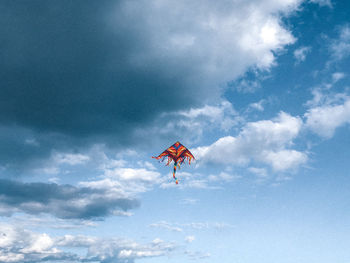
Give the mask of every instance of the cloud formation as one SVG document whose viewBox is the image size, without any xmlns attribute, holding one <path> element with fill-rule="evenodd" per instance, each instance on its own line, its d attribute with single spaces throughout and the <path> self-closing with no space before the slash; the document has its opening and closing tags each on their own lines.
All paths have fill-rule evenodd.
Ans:
<svg viewBox="0 0 350 263">
<path fill-rule="evenodd" d="M 3 179 L 0 179 L 0 214 L 8 216 L 16 212 L 24 212 L 30 214 L 48 213 L 59 218 L 68 219 L 98 219 L 113 214 L 115 215 L 122 214 L 131 209 L 139 206 L 139 202 L 133 198 L 127 197 L 121 193 L 121 190 L 117 188 L 112 191 L 108 191 L 104 189 L 98 189 L 91 187 L 77 187 L 69 185 L 64 185 L 41 183 L 25 183 Z"/>
<path fill-rule="evenodd" d="M 276 171 L 284 171 L 295 168 L 299 166 L 307 161 L 307 154 L 290 148 L 293 144 L 293 140 L 297 137 L 302 127 L 303 121 L 298 117 L 294 117 L 282 111 L 277 117 L 271 120 L 265 120 L 247 123 L 236 137 L 230 136 L 222 137 L 212 144 L 208 146 L 199 147 L 193 150 L 198 159 L 205 163 L 207 162 L 231 165 L 247 165 L 252 162 L 264 163 L 270 166 Z"/>
<path fill-rule="evenodd" d="M 307 103 L 310 107 L 304 115 L 306 119 L 306 127 L 315 133 L 325 138 L 331 138 L 334 134 L 335 130 L 339 127 L 343 126 L 350 123 L 350 97 L 343 93 L 333 93 L 327 92 L 325 90 L 315 89 L 313 92 L 314 98 Z M 339 78 L 339 75 L 334 78 Z"/>
<path fill-rule="evenodd" d="M 44 233 L 38 233 L 17 227 L 4 224 L 0 224 L 0 261 L 3 262 L 25 263 L 42 262 L 66 262 L 70 263 L 77 262 L 91 262 L 110 263 L 115 262 L 128 263 L 132 263 L 137 259 L 163 256 L 172 251 L 176 248 L 174 244 L 165 242 L 158 238 L 147 244 L 140 244 L 130 240 L 113 238 L 107 239 L 81 235 L 76 236 L 70 235 L 66 235 L 59 237 L 52 237 Z M 70 252 L 63 252 L 63 248 L 79 248 L 88 249 L 85 255 L 80 253 Z"/>
<path fill-rule="evenodd" d="M 301 47 L 297 49 L 296 49 L 293 54 L 294 54 L 295 60 L 296 58 L 296 63 L 300 63 L 304 61 L 305 61 L 307 53 L 309 53 L 311 51 L 311 47 Z"/>
<path fill-rule="evenodd" d="M 24 149 L 22 157 L 48 155 L 52 149 L 72 145 L 83 146 L 96 141 L 112 144 L 129 144 L 135 128 L 147 126 L 159 113 L 188 109 L 219 98 L 222 91 L 220 86 L 242 74 L 250 67 L 268 69 L 275 64 L 275 53 L 296 40 L 284 26 L 281 18 L 296 10 L 301 0 L 276 1 L 270 0 L 258 1 L 254 0 L 233 2 L 229 1 L 169 1 L 117 1 L 103 0 L 98 3 L 91 1 L 40 1 L 34 3 L 13 1 L 0 3 L 0 25 L 4 40 L 1 44 L 0 65 L 2 91 L 0 95 L 0 124 L 11 129 L 28 129 L 23 140 L 17 142 L 18 148 Z M 14 141 L 13 133 L 8 136 Z"/>
<path fill-rule="evenodd" d="M 329 49 L 330 47 L 331 54 L 333 58 L 333 60 L 341 60 L 349 56 L 350 54 L 350 26 L 347 24 L 340 28 L 339 37 L 336 39 L 332 40 Z"/>
</svg>

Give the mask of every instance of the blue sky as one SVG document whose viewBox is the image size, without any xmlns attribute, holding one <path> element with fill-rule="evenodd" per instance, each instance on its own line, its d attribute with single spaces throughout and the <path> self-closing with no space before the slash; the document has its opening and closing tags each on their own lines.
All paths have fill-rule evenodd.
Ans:
<svg viewBox="0 0 350 263">
<path fill-rule="evenodd" d="M 350 224 L 349 135 L 350 113 L 350 5 L 348 1 L 316 0 L 154 1 L 43 1 L 1 1 L 0 6 L 0 28 L 2 36 L 0 48 L 0 262 L 87 262 L 116 263 L 151 262 L 270 263 L 349 262 Z M 177 173 L 179 184 L 175 184 L 172 177 L 172 167 L 151 159 L 178 140 L 191 150 L 197 160 L 191 165 L 183 165 Z"/>
</svg>

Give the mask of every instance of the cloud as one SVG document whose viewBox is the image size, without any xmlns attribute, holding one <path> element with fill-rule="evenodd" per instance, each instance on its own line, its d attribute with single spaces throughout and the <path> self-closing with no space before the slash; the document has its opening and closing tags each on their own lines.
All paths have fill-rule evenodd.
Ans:
<svg viewBox="0 0 350 263">
<path fill-rule="evenodd" d="M 346 24 L 340 28 L 339 37 L 336 39 L 332 40 L 329 48 L 332 56 L 333 60 L 338 61 L 344 59 L 350 55 L 350 28 L 348 24 Z"/>
<path fill-rule="evenodd" d="M 0 226 L 0 262 L 41 262 L 59 260 L 65 260 L 73 257 L 67 253 L 67 254 L 61 251 L 54 247 L 54 241 L 51 237 L 44 233 L 42 234 L 33 232 L 12 226 L 1 223 Z"/>
<path fill-rule="evenodd" d="M 248 110 L 253 109 L 259 111 L 264 111 L 264 108 L 263 104 L 267 102 L 264 100 L 260 100 L 260 101 L 253 103 L 249 104 L 249 106 Z"/>
<path fill-rule="evenodd" d="M 160 228 L 166 229 L 171 231 L 178 232 L 182 232 L 183 230 L 183 229 L 177 226 L 174 226 L 168 222 L 164 221 L 159 221 L 161 222 L 154 223 L 149 225 L 149 227 Z"/>
<path fill-rule="evenodd" d="M 136 259 L 157 257 L 164 256 L 172 251 L 177 247 L 172 243 L 168 243 L 158 238 L 147 244 L 143 245 L 132 241 L 120 239 L 107 239 L 83 236 L 77 236 L 65 235 L 64 237 L 56 239 L 57 246 L 66 247 L 79 247 L 88 248 L 88 253 L 79 260 L 83 261 L 92 262 L 98 261 L 102 263 L 122 262 L 129 263 L 133 263 Z"/>
<path fill-rule="evenodd" d="M 325 95 L 319 91 L 315 91 L 316 100 L 315 97 L 309 105 L 313 105 L 304 115 L 306 119 L 306 127 L 315 133 L 323 137 L 327 138 L 331 138 L 337 128 L 345 125 L 350 123 L 350 98 L 344 94 L 340 93 L 332 95 Z"/>
<path fill-rule="evenodd" d="M 187 243 L 191 243 L 195 240 L 195 236 L 187 236 L 186 235 L 185 240 Z"/>
<path fill-rule="evenodd" d="M 217 132 L 221 132 L 225 133 L 233 129 L 237 128 L 239 124 L 243 122 L 244 118 L 236 111 L 232 104 L 226 100 L 220 100 L 218 103 L 206 104 L 200 107 L 192 107 L 186 110 L 175 111 L 161 114 L 162 115 L 155 119 L 150 127 L 146 127 L 136 130 L 137 137 L 148 138 L 152 138 L 153 142 L 157 141 L 157 144 L 162 145 L 169 143 L 169 141 L 178 141 L 189 147 L 195 143 L 197 143 L 206 136 Z"/>
<path fill-rule="evenodd" d="M 54 159 L 56 163 L 61 164 L 65 164 L 74 165 L 83 164 L 90 160 L 89 156 L 81 154 L 74 154 L 68 153 L 64 154 L 60 153 L 58 153 L 54 155 L 53 159 Z"/>
<path fill-rule="evenodd" d="M 113 193 L 117 189 L 126 196 L 133 195 L 150 190 L 154 185 L 159 184 L 163 182 L 161 175 L 158 171 L 150 170 L 143 168 L 137 168 L 121 167 L 119 168 L 105 169 L 103 174 L 99 180 L 95 180 L 80 182 L 80 186 L 89 188 L 98 189 L 102 191 L 107 191 Z"/>
<path fill-rule="evenodd" d="M 183 110 L 217 101 L 222 93 L 220 86 L 242 74 L 249 68 L 268 69 L 275 64 L 276 53 L 296 40 L 283 24 L 282 17 L 291 14 L 302 1 L 297 0 L 279 1 L 240 1 L 236 3 L 229 1 L 169 1 L 114 1 L 104 0 L 97 3 L 93 1 L 41 1 L 34 4 L 13 2 L 2 2 L 0 24 L 4 41 L 1 45 L 0 66 L 2 91 L 0 97 L 0 124 L 8 129 L 25 130 L 23 141 L 16 141 L 15 148 L 21 149 L 22 155 L 15 158 L 10 154 L 5 158 L 18 161 L 33 157 L 42 158 L 51 154 L 51 150 L 74 146 L 78 148 L 94 143 L 107 143 L 111 145 L 128 145 L 136 142 L 133 130 L 149 125 L 160 113 Z M 13 132 L 9 136 L 13 141 L 17 132 Z"/>
<path fill-rule="evenodd" d="M 296 63 L 300 63 L 304 61 L 305 61 L 307 53 L 309 53 L 311 51 L 311 47 L 300 47 L 300 48 L 295 50 L 294 52 L 294 56 L 296 60 Z"/>
<path fill-rule="evenodd" d="M 97 227 L 98 225 L 97 221 L 93 220 L 86 220 L 78 218 L 74 219 L 65 219 L 57 218 L 53 216 L 41 214 L 39 215 L 18 214 L 20 215 L 14 215 L 6 221 L 10 224 L 14 226 L 20 226 L 24 228 L 29 228 L 31 229 L 41 227 L 41 228 L 64 229 L 68 230 L 75 229 L 91 227 Z"/>
<path fill-rule="evenodd" d="M 257 80 L 252 80 L 245 78 L 247 77 L 243 77 L 239 79 L 234 83 L 232 85 L 237 91 L 247 93 L 252 93 L 256 91 L 257 89 L 261 88 L 261 85 L 259 81 Z"/>
<path fill-rule="evenodd" d="M 310 0 L 310 2 L 317 4 L 319 4 L 321 6 L 329 6 L 327 7 L 331 8 L 333 7 L 332 2 L 331 0 Z"/>
<path fill-rule="evenodd" d="M 265 120 L 247 123 L 236 137 L 230 136 L 222 137 L 212 144 L 208 146 L 199 147 L 193 150 L 197 159 L 204 163 L 208 162 L 213 163 L 231 165 L 247 165 L 252 162 L 263 163 L 269 165 L 276 171 L 284 171 L 295 168 L 306 162 L 307 158 L 307 154 L 288 148 L 292 145 L 293 141 L 298 135 L 302 127 L 302 121 L 299 117 L 294 117 L 282 111 L 277 117 L 271 120 Z"/>
<path fill-rule="evenodd" d="M 165 229 L 170 231 L 179 232 L 183 232 L 185 228 L 186 229 L 197 230 L 214 229 L 219 230 L 228 229 L 234 227 L 230 224 L 229 224 L 222 222 L 199 222 L 181 223 L 162 221 L 158 221 L 160 222 L 153 223 L 149 225 L 149 227 Z"/>
<path fill-rule="evenodd" d="M 117 188 L 108 190 L 96 188 L 92 186 L 88 187 L 77 187 L 69 185 L 64 185 L 41 183 L 25 183 L 3 179 L 0 179 L 0 213 L 3 215 L 10 215 L 16 212 L 24 212 L 30 214 L 36 214 L 45 213 L 50 214 L 59 218 L 68 219 L 98 219 L 113 214 L 117 215 L 119 211 L 123 212 L 139 206 L 139 202 L 133 198 L 127 197 Z"/>
<path fill-rule="evenodd" d="M 194 260 L 199 260 L 211 257 L 211 254 L 208 252 L 198 251 L 194 251 L 186 250 L 185 253 L 189 258 L 189 259 Z"/>
<path fill-rule="evenodd" d="M 45 233 L 38 233 L 17 227 L 4 224 L 0 224 L 0 262 L 21 262 L 25 263 L 34 262 L 65 262 L 69 263 L 78 262 L 98 262 L 105 263 L 114 262 L 131 263 L 138 259 L 145 258 L 158 257 L 163 256 L 171 252 L 176 248 L 174 244 L 165 242 L 159 239 L 156 239 L 149 243 L 145 244 L 140 244 L 130 240 L 112 238 L 108 239 L 81 235 L 76 236 L 70 235 L 66 235 L 59 237 L 51 237 Z M 85 255 L 81 253 L 77 254 L 74 252 L 63 252 L 68 248 L 72 251 L 77 251 L 73 248 L 79 248 L 88 249 Z"/>
<path fill-rule="evenodd" d="M 332 80 L 333 84 L 344 78 L 345 78 L 346 74 L 342 72 L 336 72 L 332 74 Z"/>
</svg>

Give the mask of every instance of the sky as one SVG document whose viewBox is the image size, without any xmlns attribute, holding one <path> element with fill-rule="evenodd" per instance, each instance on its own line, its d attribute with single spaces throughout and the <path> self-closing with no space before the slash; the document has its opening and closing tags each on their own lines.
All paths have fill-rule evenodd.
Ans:
<svg viewBox="0 0 350 263">
<path fill-rule="evenodd" d="M 350 262 L 350 173 L 350 126 L 350 2 L 345 0 L 177 0 L 103 0 L 99 1 L 43 0 L 32 1 L 2 0 L 0 7 L 0 262 L 30 263 L 47 262 L 139 263 L 184 262 L 225 263 L 345 263 Z M 178 140 L 192 152 L 196 160 L 190 165 L 184 163 L 177 172 L 178 186 L 172 178 L 172 167 L 151 158 L 158 155 Z"/>
</svg>

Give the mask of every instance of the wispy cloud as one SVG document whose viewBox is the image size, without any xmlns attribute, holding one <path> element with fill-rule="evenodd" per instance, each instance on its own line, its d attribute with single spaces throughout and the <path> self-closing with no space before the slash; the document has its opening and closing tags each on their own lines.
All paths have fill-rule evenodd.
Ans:
<svg viewBox="0 0 350 263">
<path fill-rule="evenodd" d="M 331 0 L 310 0 L 310 2 L 318 4 L 321 6 L 329 6 L 327 7 L 331 8 L 333 7 L 332 2 Z"/>
<path fill-rule="evenodd" d="M 178 232 L 182 232 L 183 230 L 182 228 L 178 226 L 174 226 L 174 225 L 168 222 L 164 221 L 159 221 L 161 222 L 154 223 L 149 225 L 149 227 L 160 228 L 172 231 Z"/>
<path fill-rule="evenodd" d="M 295 50 L 294 52 L 294 56 L 296 60 L 296 62 L 297 64 L 302 62 L 305 61 L 307 54 L 311 51 L 311 47 L 300 47 L 300 48 Z"/>
<path fill-rule="evenodd" d="M 185 239 L 186 242 L 191 243 L 195 240 L 195 236 L 186 236 Z"/>
<path fill-rule="evenodd" d="M 347 24 L 340 28 L 339 35 L 340 36 L 336 39 L 332 40 L 329 48 L 332 56 L 333 60 L 341 60 L 349 56 L 350 54 L 350 26 Z"/>
<path fill-rule="evenodd" d="M 189 229 L 194 230 L 203 230 L 214 229 L 218 230 L 229 229 L 233 227 L 232 225 L 227 223 L 221 222 L 196 222 L 184 223 L 172 222 L 164 221 L 160 221 L 149 225 L 149 227 L 159 228 L 169 230 L 169 231 L 182 232 Z"/>
<path fill-rule="evenodd" d="M 211 257 L 211 254 L 209 252 L 197 251 L 186 250 L 185 253 L 189 258 L 191 260 L 198 260 L 207 258 Z"/>
</svg>

